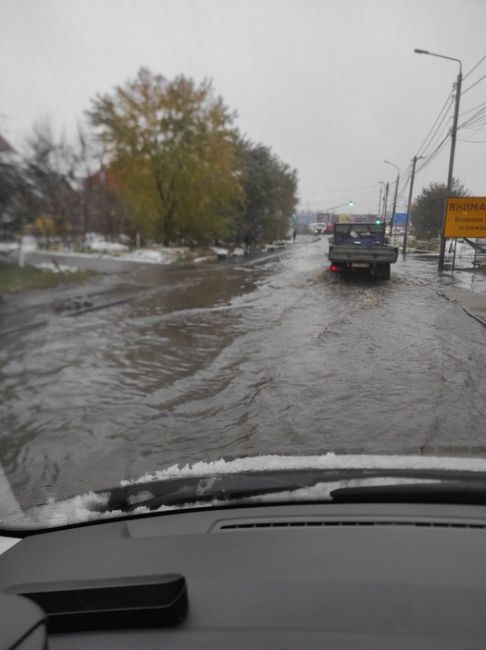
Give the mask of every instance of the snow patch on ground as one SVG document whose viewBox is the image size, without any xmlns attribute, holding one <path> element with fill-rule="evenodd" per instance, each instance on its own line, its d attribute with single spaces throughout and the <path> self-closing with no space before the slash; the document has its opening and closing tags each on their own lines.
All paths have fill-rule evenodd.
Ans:
<svg viewBox="0 0 486 650">
<path fill-rule="evenodd" d="M 108 241 L 101 236 L 94 233 L 90 233 L 86 235 L 85 240 L 87 247 L 92 250 L 98 252 L 121 252 L 128 251 L 128 246 L 118 242 L 112 242 Z"/>
<path fill-rule="evenodd" d="M 38 246 L 38 243 L 36 238 L 32 236 L 28 235 L 22 237 L 22 247 L 24 251 L 25 252 L 37 250 Z"/>
<path fill-rule="evenodd" d="M 218 256 L 223 258 L 230 257 L 243 257 L 247 254 L 244 249 L 240 247 L 236 247 L 232 249 L 225 248 L 221 247 L 214 246 L 209 249 Z"/>
<path fill-rule="evenodd" d="M 9 253 L 15 251 L 17 251 L 19 247 L 17 243 L 13 242 L 0 242 L 0 252 L 5 253 Z"/>
<path fill-rule="evenodd" d="M 73 266 L 58 264 L 51 262 L 44 262 L 36 265 L 35 264 L 35 268 L 46 271 L 57 273 L 75 273 L 79 271 L 78 267 Z"/>
<path fill-rule="evenodd" d="M 58 256 L 102 259 L 151 264 L 167 265 L 182 260 L 189 260 L 195 263 L 209 262 L 214 261 L 213 255 L 221 259 L 234 258 L 242 258 L 246 256 L 246 251 L 240 247 L 233 248 L 229 247 L 214 246 L 207 249 L 210 254 L 204 254 L 207 250 L 202 250 L 198 256 L 188 247 L 174 247 L 154 246 L 135 249 L 131 249 L 126 243 L 110 241 L 106 240 L 103 236 L 95 233 L 86 234 L 83 252 L 78 252 L 71 247 L 63 247 L 56 243 L 56 250 L 39 249 L 44 254 L 54 257 Z M 22 248 L 24 252 L 30 252 L 38 249 L 38 244 L 36 238 L 29 236 L 24 236 L 22 240 Z M 14 255 L 19 249 L 18 242 L 5 242 L 0 244 L 0 253 Z"/>
<path fill-rule="evenodd" d="M 230 256 L 238 257 L 242 257 L 246 254 L 244 249 L 242 248 L 236 247 L 238 248 L 234 248 L 230 253 Z"/>
<path fill-rule="evenodd" d="M 127 245 L 117 242 L 111 242 L 98 235 L 91 233 L 85 237 L 85 245 L 90 252 L 77 252 L 67 248 L 60 248 L 54 251 L 45 251 L 53 257 L 58 256 L 89 258 L 95 258 L 153 264 L 169 264 L 187 256 L 189 249 L 185 247 L 150 247 L 134 249 L 130 249 Z"/>
<path fill-rule="evenodd" d="M 38 244 L 36 238 L 32 236 L 23 236 L 21 242 L 22 246 L 22 250 L 25 252 L 33 251 L 38 248 Z M 9 241 L 7 242 L 0 242 L 0 252 L 5 254 L 10 253 L 15 251 L 19 251 L 20 245 L 20 241 Z"/>
<path fill-rule="evenodd" d="M 158 249 L 140 248 L 116 257 L 119 259 L 130 261 L 136 261 L 146 263 L 165 264 L 169 264 L 184 256 L 187 250 L 183 248 L 162 248 Z"/>
<path fill-rule="evenodd" d="M 219 247 L 210 247 L 210 250 L 215 253 L 218 257 L 227 257 L 229 253 L 229 250 L 225 248 Z"/>
</svg>

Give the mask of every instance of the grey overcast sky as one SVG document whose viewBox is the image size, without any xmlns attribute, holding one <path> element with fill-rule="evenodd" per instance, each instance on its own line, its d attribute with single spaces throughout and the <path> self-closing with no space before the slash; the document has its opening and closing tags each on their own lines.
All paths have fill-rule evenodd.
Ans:
<svg viewBox="0 0 486 650">
<path fill-rule="evenodd" d="M 356 213 L 377 211 L 379 181 L 394 181 L 397 172 L 383 160 L 397 163 L 405 180 L 411 159 L 417 153 L 452 89 L 459 67 L 455 62 L 413 53 L 415 47 L 462 59 L 465 74 L 486 55 L 486 0 L 0 0 L 0 81 L 0 131 L 19 149 L 35 121 L 48 116 L 57 130 L 73 134 L 92 98 L 133 77 L 142 64 L 169 78 L 181 73 L 199 80 L 211 77 L 216 91 L 237 114 L 237 125 L 244 134 L 271 147 L 283 160 L 298 170 L 300 207 L 323 210 L 354 200 Z M 460 123 L 471 118 L 472 125 L 459 131 L 455 173 L 475 195 L 486 195 L 486 113 L 475 114 L 486 106 L 486 77 L 470 90 L 466 90 L 486 73 L 486 59 L 464 80 Z M 449 150 L 448 140 L 436 154 L 419 162 L 426 165 L 416 178 L 416 192 L 433 181 L 446 181 Z M 424 149 L 426 157 L 432 154 L 451 126 L 452 106 Z M 406 186 L 400 194 L 399 210 L 408 192 Z"/>
</svg>

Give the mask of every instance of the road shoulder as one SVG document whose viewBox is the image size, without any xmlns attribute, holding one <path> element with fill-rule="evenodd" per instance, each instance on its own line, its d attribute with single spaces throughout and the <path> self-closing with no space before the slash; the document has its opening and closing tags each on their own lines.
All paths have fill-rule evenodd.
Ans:
<svg viewBox="0 0 486 650">
<path fill-rule="evenodd" d="M 475 292 L 465 288 L 459 287 L 445 287 L 440 290 L 440 295 L 442 295 L 449 300 L 453 302 L 459 303 L 468 314 L 486 327 L 486 294 Z"/>
</svg>

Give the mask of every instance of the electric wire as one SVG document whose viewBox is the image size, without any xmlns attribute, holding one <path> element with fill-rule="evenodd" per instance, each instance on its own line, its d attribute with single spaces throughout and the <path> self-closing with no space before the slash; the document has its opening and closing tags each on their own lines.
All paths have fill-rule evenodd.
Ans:
<svg viewBox="0 0 486 650">
<path fill-rule="evenodd" d="M 443 140 L 438 144 L 434 150 L 417 169 L 416 174 L 428 167 L 437 156 L 442 149 L 443 149 L 445 144 L 450 136 L 448 132 Z"/>
<path fill-rule="evenodd" d="M 435 137 L 437 132 L 440 128 L 447 116 L 447 114 L 452 104 L 453 98 L 453 91 L 450 91 L 444 103 L 441 108 L 437 117 L 422 143 L 417 151 L 417 155 L 423 155 L 426 151 Z"/>
<path fill-rule="evenodd" d="M 424 158 L 423 162 L 417 167 L 415 173 L 417 174 L 424 170 L 434 161 L 444 148 L 447 141 L 451 134 L 446 124 L 447 133 L 444 134 L 444 123 L 447 118 L 454 101 L 454 88 L 448 95 L 440 110 L 438 115 L 422 143 L 418 149 L 416 155 Z M 482 103 L 470 109 L 463 111 L 461 115 L 465 115 L 479 109 L 457 129 L 485 123 L 484 121 L 480 120 L 486 110 L 486 103 Z M 467 79 L 486 59 L 486 54 L 466 73 L 462 80 Z M 486 77 L 486 73 L 466 89 L 461 92 L 461 96 L 480 83 Z M 400 195 L 403 196 L 410 181 L 411 177 L 411 171 L 401 189 Z M 428 150 L 435 145 L 435 147 L 431 152 L 427 154 Z M 479 141 L 469 140 L 469 142 L 486 142 L 486 141 Z M 437 142 L 442 137 L 439 143 Z"/>
<path fill-rule="evenodd" d="M 486 55 L 484 55 L 479 61 L 479 62 L 474 65 L 473 68 L 470 69 L 463 78 L 463 82 L 474 70 L 476 70 L 479 65 L 486 59 Z"/>
<path fill-rule="evenodd" d="M 431 140 L 428 146 L 427 150 L 423 151 L 419 157 L 426 159 L 435 152 L 436 147 L 440 145 L 444 139 L 446 139 L 450 135 L 451 131 L 448 124 L 444 124 L 437 132 L 434 136 L 433 140 Z"/>
<path fill-rule="evenodd" d="M 415 173 L 417 174 L 425 169 L 434 161 L 444 148 L 451 134 L 447 124 L 443 124 L 450 117 L 449 112 L 453 105 L 455 100 L 454 93 L 454 88 L 448 94 L 436 118 L 417 151 L 417 157 L 421 156 L 425 160 L 416 168 Z M 486 112 L 486 103 L 482 103 L 472 108 L 462 112 L 461 115 L 466 115 L 478 109 L 480 109 L 457 128 L 465 128 L 486 123 L 486 119 L 481 119 Z M 397 203 L 405 200 L 405 193 L 411 180 L 412 173 L 410 169 L 397 194 Z M 466 80 L 486 59 L 486 54 L 464 75 L 463 80 Z M 466 89 L 461 92 L 461 96 L 473 88 L 486 78 L 486 74 L 477 80 Z M 486 141 L 474 140 L 461 140 L 458 141 L 478 143 L 486 143 Z M 435 147 L 430 153 L 426 153 L 433 147 Z"/>
<path fill-rule="evenodd" d="M 468 92 L 486 78 L 486 74 L 481 77 L 475 82 L 467 88 L 461 92 L 461 96 L 462 96 Z"/>
<path fill-rule="evenodd" d="M 476 106 L 466 110 L 461 111 L 460 116 L 461 117 L 466 114 L 470 113 L 475 110 L 482 107 L 486 107 L 486 102 L 483 102 L 483 103 L 476 105 Z"/>
<path fill-rule="evenodd" d="M 469 125 L 473 125 L 479 121 L 482 122 L 486 117 L 486 105 L 485 105 L 457 127 L 458 129 L 463 128 Z"/>
</svg>

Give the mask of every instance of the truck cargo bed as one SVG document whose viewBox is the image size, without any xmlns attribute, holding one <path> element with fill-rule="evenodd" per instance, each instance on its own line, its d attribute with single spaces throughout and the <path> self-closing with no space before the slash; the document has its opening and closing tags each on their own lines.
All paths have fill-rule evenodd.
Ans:
<svg viewBox="0 0 486 650">
<path fill-rule="evenodd" d="M 398 248 L 387 245 L 361 245 L 357 244 L 341 245 L 335 245 L 331 244 L 329 247 L 329 258 L 331 262 L 338 263 L 354 263 L 379 264 L 383 263 L 388 264 L 396 262 L 398 255 Z"/>
</svg>

